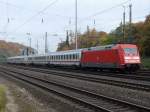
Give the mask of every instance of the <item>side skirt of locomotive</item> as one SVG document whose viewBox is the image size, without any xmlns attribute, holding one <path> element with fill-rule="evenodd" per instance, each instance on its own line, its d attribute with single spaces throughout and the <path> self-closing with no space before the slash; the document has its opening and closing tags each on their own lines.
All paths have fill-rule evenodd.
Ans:
<svg viewBox="0 0 150 112">
<path fill-rule="evenodd" d="M 133 71 L 134 72 L 140 69 L 140 65 L 138 64 L 131 64 L 121 65 L 114 63 L 95 63 L 97 64 L 93 63 L 82 63 L 81 66 L 83 68 L 90 68 L 101 69 L 99 70 L 105 69 L 115 71 L 119 71 L 123 72 L 121 71 L 125 72 L 125 71 L 129 72 Z"/>
</svg>

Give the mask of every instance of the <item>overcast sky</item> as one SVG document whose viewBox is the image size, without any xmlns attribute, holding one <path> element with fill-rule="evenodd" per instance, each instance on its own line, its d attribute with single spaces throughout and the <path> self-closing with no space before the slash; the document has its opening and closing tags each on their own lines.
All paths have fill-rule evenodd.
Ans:
<svg viewBox="0 0 150 112">
<path fill-rule="evenodd" d="M 44 33 L 48 31 L 48 39 L 49 51 L 55 51 L 57 47 L 58 42 L 65 39 L 66 30 L 74 30 L 75 16 L 75 0 L 0 0 L 0 38 L 7 41 L 18 42 L 29 46 L 28 36 L 32 38 L 32 47 L 36 48 L 37 39 L 39 43 L 39 49 L 40 53 L 44 53 Z M 150 14 L 150 0 L 78 0 L 78 30 L 83 33 L 86 29 L 87 24 L 91 28 L 95 27 L 99 31 L 104 31 L 109 32 L 114 29 L 118 26 L 122 19 L 123 7 L 124 5 L 126 8 L 126 20 L 128 23 L 129 14 L 128 16 L 129 9 L 128 7 L 130 3 L 132 3 L 133 9 L 133 22 L 142 21 L 144 20 L 146 15 Z M 27 35 L 28 32 L 32 35 Z M 95 24 L 93 23 L 95 19 Z"/>
</svg>

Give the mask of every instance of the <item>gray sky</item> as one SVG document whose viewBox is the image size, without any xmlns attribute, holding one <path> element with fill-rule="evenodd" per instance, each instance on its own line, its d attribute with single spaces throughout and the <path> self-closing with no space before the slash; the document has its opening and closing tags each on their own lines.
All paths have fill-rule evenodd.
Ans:
<svg viewBox="0 0 150 112">
<path fill-rule="evenodd" d="M 58 42 L 65 39 L 65 34 L 66 30 L 74 30 L 75 14 L 75 0 L 0 0 L 0 15 L 1 13 L 0 22 L 0 39 L 4 39 L 8 41 L 18 42 L 29 46 L 28 36 L 29 37 L 26 33 L 30 32 L 31 33 L 30 37 L 32 38 L 32 47 L 36 48 L 37 39 L 39 42 L 39 47 L 40 53 L 44 52 L 44 32 L 48 32 L 48 43 L 50 51 L 55 51 L 57 47 Z M 131 2 L 133 6 L 133 22 L 143 21 L 146 15 L 150 14 L 150 0 L 78 0 L 78 30 L 82 32 L 86 31 L 86 27 L 88 24 L 91 28 L 95 27 L 99 31 L 104 31 L 109 32 L 114 29 L 118 26 L 122 19 L 123 5 L 126 7 L 126 21 L 128 21 L 129 16 L 128 14 L 129 10 L 128 6 Z M 59 36 L 52 36 L 56 34 Z M 43 23 L 41 22 L 43 17 Z M 95 25 L 93 24 L 95 19 Z M 7 21 L 9 17 L 9 22 Z M 69 23 L 70 20 L 70 25 Z"/>
</svg>

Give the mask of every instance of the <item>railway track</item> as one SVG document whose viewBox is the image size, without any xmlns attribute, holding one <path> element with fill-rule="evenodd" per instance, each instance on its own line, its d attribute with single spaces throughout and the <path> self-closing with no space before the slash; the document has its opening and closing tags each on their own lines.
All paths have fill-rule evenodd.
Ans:
<svg viewBox="0 0 150 112">
<path fill-rule="evenodd" d="M 150 89 L 150 82 L 146 81 L 130 80 L 131 79 L 124 80 L 124 78 L 118 78 L 110 76 L 109 77 L 102 75 L 104 76 L 95 75 L 79 73 L 68 72 L 64 71 L 50 70 L 46 69 L 34 68 L 19 66 L 15 66 L 16 68 L 32 71 L 44 73 L 48 74 L 61 76 L 64 77 L 74 78 L 82 80 L 90 81 L 91 82 L 102 83 L 111 85 L 115 85 L 116 86 L 128 88 L 137 90 L 148 91 L 149 93 Z"/>
<path fill-rule="evenodd" d="M 98 71 L 94 69 L 92 70 L 93 69 L 89 70 L 74 69 L 70 68 L 63 68 L 59 67 L 58 69 L 58 67 L 56 68 L 50 67 L 52 68 L 46 67 L 40 67 L 42 66 L 38 67 L 34 67 L 32 66 L 26 67 L 15 65 L 12 66 L 18 67 L 22 67 L 23 69 L 26 68 L 24 69 L 29 68 L 29 69 L 31 68 L 35 68 L 35 69 L 37 68 L 41 70 L 41 71 L 46 70 L 50 70 L 50 69 L 58 71 L 71 72 L 77 73 L 88 74 L 96 75 L 107 76 L 122 78 L 128 79 L 132 79 L 146 81 L 150 81 L 150 71 L 148 70 L 140 70 L 139 72 L 135 73 L 127 73 L 123 74 L 122 72 L 122 74 L 118 72 L 103 71 L 99 71 L 98 69 Z"/>
<path fill-rule="evenodd" d="M 47 78 L 42 78 L 38 75 L 34 75 L 29 73 L 23 72 L 22 73 L 16 70 L 14 71 L 7 67 L 4 67 L 0 66 L 0 69 L 3 74 L 9 76 L 7 77 L 12 77 L 18 80 L 20 80 L 26 83 L 28 83 L 45 90 L 58 95 L 65 98 L 85 107 L 87 111 L 104 112 L 149 112 L 150 110 L 150 108 L 138 105 L 120 100 L 102 95 L 97 94 L 89 91 L 78 88 L 60 83 L 53 81 L 47 80 Z"/>
<path fill-rule="evenodd" d="M 150 70 L 148 70 L 142 69 L 144 70 L 140 70 L 139 73 L 139 74 L 146 75 L 150 75 Z"/>
</svg>

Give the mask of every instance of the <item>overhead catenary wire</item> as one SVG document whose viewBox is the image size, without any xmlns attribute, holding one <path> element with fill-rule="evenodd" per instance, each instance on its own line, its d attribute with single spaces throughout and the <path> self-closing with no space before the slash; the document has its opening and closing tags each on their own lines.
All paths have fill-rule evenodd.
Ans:
<svg viewBox="0 0 150 112">
<path fill-rule="evenodd" d="M 112 10 L 113 9 L 121 6 L 129 2 L 131 0 L 126 0 L 128 1 L 125 1 L 121 3 L 115 5 L 111 7 L 100 11 L 93 14 L 89 16 L 84 18 L 80 21 L 78 22 L 81 22 L 87 19 L 89 19 L 102 14 Z"/>
<path fill-rule="evenodd" d="M 54 1 L 49 4 L 44 8 L 34 15 L 32 16 L 23 23 L 13 30 L 12 33 L 14 33 L 15 32 L 28 23 L 37 16 L 41 14 L 46 10 L 60 0 L 56 0 Z"/>
<path fill-rule="evenodd" d="M 21 6 L 13 4 L 13 3 L 8 2 L 0 1 L 0 5 L 4 5 L 14 8 L 21 10 L 23 10 L 27 11 L 31 13 L 31 12 L 34 13 L 32 12 L 37 12 L 37 10 L 33 10 L 26 7 Z"/>
<path fill-rule="evenodd" d="M 89 16 L 79 20 L 78 23 L 79 24 L 80 24 L 86 20 L 90 19 L 91 18 L 95 17 L 104 13 L 106 13 L 110 11 L 115 8 L 120 7 L 121 7 L 125 4 L 126 4 L 131 0 L 126 0 L 128 1 L 125 1 L 121 3 L 120 3 L 108 8 L 95 13 Z M 71 24 L 73 25 L 68 25 L 70 26 L 74 26 L 76 24 Z M 94 18 L 95 20 L 96 22 L 96 18 Z M 68 26 L 67 24 L 66 27 Z"/>
</svg>

